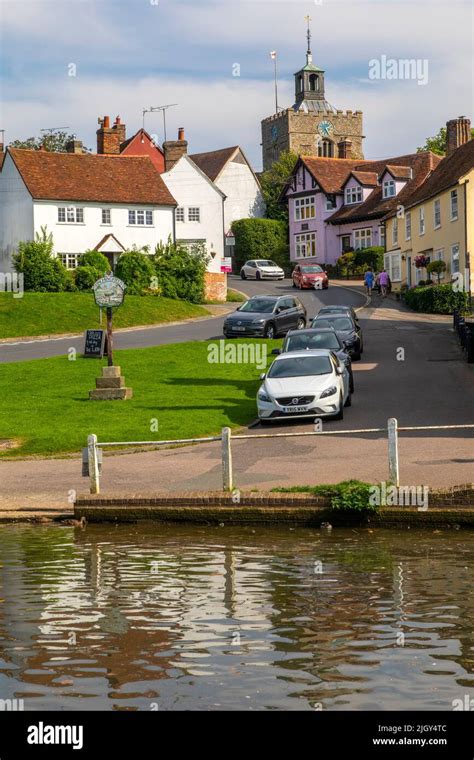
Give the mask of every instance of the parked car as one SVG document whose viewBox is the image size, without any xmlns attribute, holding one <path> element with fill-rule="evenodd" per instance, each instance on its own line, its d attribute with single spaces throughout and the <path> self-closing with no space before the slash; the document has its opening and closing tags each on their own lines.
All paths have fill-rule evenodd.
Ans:
<svg viewBox="0 0 474 760">
<path fill-rule="evenodd" d="M 320 265 L 314 264 L 297 264 L 292 273 L 293 287 L 297 287 L 301 289 L 306 288 L 313 288 L 317 286 L 327 290 L 329 283 L 327 274 Z"/>
<path fill-rule="evenodd" d="M 242 280 L 253 278 L 258 280 L 265 279 L 281 280 L 285 278 L 284 270 L 274 262 L 271 260 L 248 260 L 242 267 L 240 273 Z"/>
<path fill-rule="evenodd" d="M 225 338 L 248 336 L 274 338 L 279 335 L 283 335 L 293 329 L 302 329 L 306 326 L 307 314 L 305 308 L 298 299 L 292 296 L 281 296 L 264 295 L 252 297 L 245 302 L 233 313 L 225 318 L 223 329 Z"/>
<path fill-rule="evenodd" d="M 352 306 L 340 305 L 327 305 L 322 307 L 318 312 L 317 316 L 335 314 L 345 314 L 351 317 L 355 321 L 353 322 L 359 323 L 357 313 Z"/>
<path fill-rule="evenodd" d="M 362 331 L 360 325 L 349 316 L 342 314 L 318 314 L 311 323 L 311 327 L 316 328 L 324 327 L 329 328 L 333 328 L 343 342 L 348 351 L 352 360 L 359 360 L 363 351 L 363 340 Z"/>
<path fill-rule="evenodd" d="M 354 391 L 354 383 L 351 358 L 342 340 L 332 328 L 309 328 L 295 331 L 289 331 L 285 338 L 281 349 L 273 349 L 272 353 L 278 355 L 282 353 L 306 350 L 326 349 L 331 350 L 335 353 L 341 363 L 345 365 L 349 374 L 349 388 L 351 395 Z"/>
<path fill-rule="evenodd" d="M 326 349 L 304 351 L 286 352 L 276 357 L 266 374 L 261 374 L 262 384 L 257 394 L 258 417 L 262 422 L 291 417 L 331 417 L 342 420 L 345 406 L 351 406 L 351 396 L 349 388 L 349 374 L 344 364 L 340 362 L 334 352 Z"/>
</svg>

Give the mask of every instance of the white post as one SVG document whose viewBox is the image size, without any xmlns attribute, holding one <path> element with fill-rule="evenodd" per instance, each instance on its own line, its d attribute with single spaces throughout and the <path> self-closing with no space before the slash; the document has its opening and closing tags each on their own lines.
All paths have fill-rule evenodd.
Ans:
<svg viewBox="0 0 474 760">
<path fill-rule="evenodd" d="M 233 487 L 233 473 L 232 462 L 231 439 L 231 429 L 225 426 L 222 430 L 222 465 L 223 487 L 223 491 L 231 491 Z"/>
<path fill-rule="evenodd" d="M 398 422 L 396 418 L 390 418 L 388 421 L 388 442 L 389 464 L 389 481 L 398 487 L 399 485 L 399 470 L 398 447 Z"/>
<path fill-rule="evenodd" d="M 97 441 L 97 436 L 93 434 L 88 436 L 88 462 L 90 485 L 90 494 L 100 494 L 99 464 L 98 464 Z"/>
</svg>

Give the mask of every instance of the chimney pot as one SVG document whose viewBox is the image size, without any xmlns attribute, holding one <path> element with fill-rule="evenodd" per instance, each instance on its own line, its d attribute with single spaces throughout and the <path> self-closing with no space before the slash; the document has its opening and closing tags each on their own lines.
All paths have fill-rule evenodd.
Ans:
<svg viewBox="0 0 474 760">
<path fill-rule="evenodd" d="M 188 143 L 184 138 L 184 128 L 179 128 L 178 133 L 178 140 L 172 141 L 167 141 L 163 143 L 163 148 L 165 159 L 165 171 L 167 172 L 179 161 L 181 157 L 187 154 Z"/>
<path fill-rule="evenodd" d="M 119 115 L 117 115 L 115 120 L 115 124 L 119 125 L 121 124 L 121 120 Z"/>
<path fill-rule="evenodd" d="M 185 139 L 185 133 L 184 128 L 180 127 L 178 131 L 178 140 L 180 141 L 184 141 Z"/>
<path fill-rule="evenodd" d="M 102 124 L 103 128 L 109 128 L 110 126 L 110 120 L 109 116 L 104 116 Z"/>
</svg>

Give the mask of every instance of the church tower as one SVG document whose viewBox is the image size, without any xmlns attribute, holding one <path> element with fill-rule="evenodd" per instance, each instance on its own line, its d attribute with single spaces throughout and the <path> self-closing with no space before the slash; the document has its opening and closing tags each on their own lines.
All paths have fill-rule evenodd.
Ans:
<svg viewBox="0 0 474 760">
<path fill-rule="evenodd" d="M 293 151 L 300 155 L 363 159 L 363 141 L 362 111 L 344 111 L 335 109 L 326 99 L 325 93 L 324 70 L 314 64 L 311 48 L 311 33 L 308 19 L 306 65 L 295 74 L 295 102 L 291 108 L 283 109 L 262 121 L 262 140 L 263 170 L 268 169 L 278 158 L 283 151 Z"/>
</svg>

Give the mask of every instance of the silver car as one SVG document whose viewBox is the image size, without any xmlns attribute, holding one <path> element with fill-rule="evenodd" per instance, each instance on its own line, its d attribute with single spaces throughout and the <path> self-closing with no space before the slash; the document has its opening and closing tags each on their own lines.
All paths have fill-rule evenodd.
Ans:
<svg viewBox="0 0 474 760">
<path fill-rule="evenodd" d="M 242 267 L 240 273 L 242 279 L 252 279 L 261 280 L 266 279 L 281 280 L 285 278 L 284 270 L 273 261 L 271 260 L 248 260 Z"/>
</svg>

